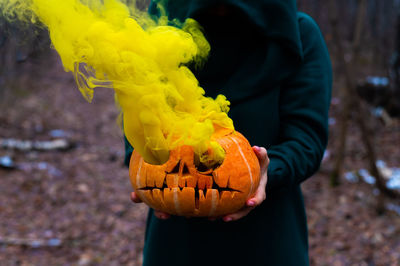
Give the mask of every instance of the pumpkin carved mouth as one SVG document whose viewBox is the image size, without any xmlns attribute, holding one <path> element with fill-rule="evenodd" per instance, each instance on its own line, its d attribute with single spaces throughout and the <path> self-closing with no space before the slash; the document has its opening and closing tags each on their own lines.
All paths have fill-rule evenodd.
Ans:
<svg viewBox="0 0 400 266">
<path fill-rule="evenodd" d="M 156 184 L 156 187 L 152 186 L 148 186 L 140 188 L 137 190 L 150 192 L 150 196 L 154 198 L 153 193 L 157 194 L 163 198 L 165 193 L 171 193 L 172 190 L 178 193 L 188 193 L 182 191 L 186 188 L 194 189 L 195 207 L 198 211 L 200 207 L 200 199 L 204 200 L 204 195 L 207 195 L 207 191 L 210 190 L 212 194 L 219 194 L 218 198 L 222 198 L 222 194 L 232 193 L 234 192 L 241 193 L 241 191 L 230 187 L 228 182 L 227 187 L 220 187 L 215 181 L 213 177 L 213 171 L 220 165 L 214 166 L 214 169 L 203 170 L 205 166 L 199 165 L 196 166 L 197 172 L 190 173 L 189 169 L 181 159 L 172 171 L 165 171 L 165 176 L 163 182 Z M 199 167 L 202 171 L 199 171 Z"/>
<path fill-rule="evenodd" d="M 164 165 L 153 165 L 146 163 L 137 152 L 133 152 L 130 168 L 130 176 L 133 187 L 140 198 L 152 208 L 176 215 L 189 216 L 217 216 L 233 212 L 243 207 L 247 198 L 255 192 L 259 181 L 259 162 L 248 142 L 239 132 L 225 131 L 216 135 L 215 139 L 226 152 L 224 160 L 220 163 L 209 168 L 197 162 L 192 146 L 182 146 L 170 152 L 169 160 Z"/>
</svg>

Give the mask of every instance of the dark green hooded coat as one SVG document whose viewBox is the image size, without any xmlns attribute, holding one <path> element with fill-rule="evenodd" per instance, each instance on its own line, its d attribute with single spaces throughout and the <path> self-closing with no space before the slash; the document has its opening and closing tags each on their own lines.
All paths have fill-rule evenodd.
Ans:
<svg viewBox="0 0 400 266">
<path fill-rule="evenodd" d="M 211 45 L 211 53 L 205 66 L 195 73 L 208 96 L 214 97 L 223 93 L 231 102 L 230 116 L 233 120 L 236 129 L 247 137 L 252 145 L 268 147 L 269 164 L 266 200 L 243 218 L 234 222 L 210 221 L 206 219 L 175 217 L 165 220 L 156 219 L 151 209 L 148 217 L 144 250 L 144 265 L 164 266 L 215 265 L 308 265 L 308 251 L 307 224 L 300 183 L 316 172 L 320 164 L 328 139 L 328 112 L 330 100 L 332 79 L 329 55 L 322 36 L 316 23 L 307 15 L 297 12 L 295 0 L 263 0 L 255 1 L 233 0 L 172 0 L 165 6 L 171 18 L 183 19 L 191 17 L 199 21 Z M 229 12 L 222 16 L 215 15 L 220 5 L 228 6 Z M 151 13 L 157 15 L 157 9 L 154 3 L 149 8 Z M 127 144 L 127 163 L 132 148 Z"/>
</svg>

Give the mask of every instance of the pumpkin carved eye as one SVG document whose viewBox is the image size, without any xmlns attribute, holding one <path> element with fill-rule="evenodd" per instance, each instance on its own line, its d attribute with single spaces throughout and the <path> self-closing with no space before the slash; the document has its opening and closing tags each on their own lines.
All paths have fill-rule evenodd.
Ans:
<svg viewBox="0 0 400 266">
<path fill-rule="evenodd" d="M 214 133 L 214 138 L 226 152 L 223 162 L 218 164 L 213 164 L 209 166 L 202 164 L 190 146 L 183 146 L 171 151 L 169 159 L 164 165 L 153 165 L 146 163 L 140 155 L 134 151 L 130 164 L 130 176 L 131 182 L 136 192 L 141 199 L 152 208 L 175 215 L 203 217 L 208 216 L 219 216 L 236 211 L 244 206 L 245 202 L 255 191 L 258 185 L 260 172 L 258 160 L 247 140 L 239 133 L 221 129 Z"/>
<path fill-rule="evenodd" d="M 199 173 L 205 174 L 209 174 L 213 172 L 216 169 L 223 163 L 221 161 L 220 163 L 216 162 L 210 165 L 207 165 L 201 162 L 199 156 L 196 154 L 194 154 L 194 163 L 196 168 Z"/>
</svg>

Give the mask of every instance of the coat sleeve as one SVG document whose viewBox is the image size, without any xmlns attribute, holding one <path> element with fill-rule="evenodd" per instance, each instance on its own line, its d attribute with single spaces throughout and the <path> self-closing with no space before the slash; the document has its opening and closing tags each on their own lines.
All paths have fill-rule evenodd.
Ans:
<svg viewBox="0 0 400 266">
<path fill-rule="evenodd" d="M 268 169 L 268 178 L 267 191 L 272 191 L 283 187 L 296 185 L 312 175 L 318 170 L 327 144 L 328 136 L 328 115 L 330 103 L 332 82 L 332 69 L 328 51 L 321 33 L 316 23 L 308 15 L 300 14 L 299 23 L 304 54 L 304 58 L 297 72 L 286 81 L 281 88 L 280 101 L 280 131 L 278 144 L 271 147 L 268 151 L 270 162 Z"/>
</svg>

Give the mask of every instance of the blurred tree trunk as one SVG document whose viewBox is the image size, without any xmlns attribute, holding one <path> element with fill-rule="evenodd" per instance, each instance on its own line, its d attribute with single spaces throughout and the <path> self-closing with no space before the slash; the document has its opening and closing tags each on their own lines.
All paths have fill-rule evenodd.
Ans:
<svg viewBox="0 0 400 266">
<path fill-rule="evenodd" d="M 342 171 L 343 163 L 345 157 L 346 139 L 349 119 L 351 111 L 355 110 L 356 121 L 360 129 L 362 141 L 366 149 L 370 172 L 376 179 L 376 185 L 379 190 L 386 195 L 393 198 L 400 198 L 400 194 L 393 190 L 387 189 L 385 181 L 378 169 L 376 164 L 377 158 L 374 143 L 374 132 L 370 130 L 368 123 L 367 123 L 370 113 L 359 97 L 356 91 L 355 77 L 355 70 L 357 65 L 360 49 L 362 32 L 366 10 L 366 0 L 359 0 L 359 9 L 357 18 L 353 44 L 353 56 L 350 62 L 345 62 L 345 53 L 340 35 L 338 29 L 338 17 L 337 8 L 335 4 L 335 0 L 330 0 L 331 18 L 332 32 L 336 47 L 339 61 L 344 71 L 346 87 L 341 90 L 341 98 L 343 105 L 343 110 L 341 111 L 339 143 L 339 147 L 336 154 L 336 158 L 335 167 L 331 175 L 331 183 L 336 186 L 339 182 L 339 177 Z M 383 203 L 380 199 L 378 205 L 379 212 L 383 210 Z"/>
<path fill-rule="evenodd" d="M 391 80 L 393 84 L 393 86 L 392 90 L 397 93 L 394 94 L 398 96 L 400 95 L 399 90 L 400 92 L 400 11 L 399 11 L 397 16 L 396 31 L 396 36 L 394 53 L 392 58 L 391 67 Z"/>
<path fill-rule="evenodd" d="M 392 96 L 389 101 L 388 106 L 388 112 L 393 116 L 400 116 L 400 8 L 399 6 L 397 13 L 396 25 L 395 30 L 395 37 L 396 35 L 394 46 L 394 50 L 391 58 L 389 74 L 390 78 L 390 92 Z"/>
<path fill-rule="evenodd" d="M 339 63 L 344 71 L 346 86 L 341 88 L 339 94 L 343 108 L 341 111 L 339 121 L 339 146 L 336 153 L 336 158 L 333 170 L 331 174 L 330 182 L 332 186 L 337 186 L 340 182 L 340 176 L 342 172 L 344 159 L 345 155 L 348 126 L 349 117 L 350 117 L 353 99 L 349 88 L 355 88 L 356 85 L 354 81 L 355 73 L 354 74 L 355 65 L 358 60 L 364 21 L 366 9 L 366 0 L 359 0 L 359 6 L 353 40 L 352 51 L 352 60 L 348 63 L 345 62 L 345 51 L 342 42 L 341 34 L 339 32 L 339 25 L 337 7 L 335 1 L 331 0 L 330 3 L 330 21 L 332 29 L 332 36 L 337 49 L 337 56 L 339 59 Z"/>
</svg>

